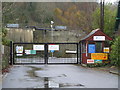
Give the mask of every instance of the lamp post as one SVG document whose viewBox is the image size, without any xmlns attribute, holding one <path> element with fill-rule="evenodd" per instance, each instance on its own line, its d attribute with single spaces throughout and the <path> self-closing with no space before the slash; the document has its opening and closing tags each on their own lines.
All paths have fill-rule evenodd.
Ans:
<svg viewBox="0 0 120 90">
<path fill-rule="evenodd" d="M 52 20 L 51 23 L 51 40 L 53 44 L 53 26 L 54 22 Z M 52 55 L 52 59 L 53 57 L 53 51 L 51 49 Z"/>
<path fill-rule="evenodd" d="M 52 20 L 51 22 L 51 40 L 53 43 L 53 26 L 54 22 Z"/>
</svg>

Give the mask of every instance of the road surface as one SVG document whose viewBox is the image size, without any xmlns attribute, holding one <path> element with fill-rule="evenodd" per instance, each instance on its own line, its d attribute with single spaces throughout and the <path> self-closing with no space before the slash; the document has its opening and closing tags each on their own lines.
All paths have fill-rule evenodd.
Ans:
<svg viewBox="0 0 120 90">
<path fill-rule="evenodd" d="M 3 78 L 3 82 L 2 87 L 5 88 L 118 88 L 118 76 L 107 72 L 94 70 L 89 68 L 82 67 L 77 65 L 66 65 L 62 64 L 64 65 L 17 65 L 12 67 L 10 72 L 7 76 Z"/>
</svg>

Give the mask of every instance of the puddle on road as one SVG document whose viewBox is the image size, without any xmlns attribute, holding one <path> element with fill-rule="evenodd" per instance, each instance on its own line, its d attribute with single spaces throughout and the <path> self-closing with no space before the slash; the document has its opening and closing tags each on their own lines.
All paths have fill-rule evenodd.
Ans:
<svg viewBox="0 0 120 90">
<path fill-rule="evenodd" d="M 35 67 L 32 66 L 27 66 L 33 69 L 26 72 L 29 74 L 26 76 L 34 77 L 38 77 L 35 73 L 35 71 L 42 70 L 44 69 Z"/>
<path fill-rule="evenodd" d="M 26 76 L 29 76 L 33 78 L 41 78 L 44 82 L 44 88 L 58 88 L 71 87 L 73 86 L 74 88 L 74 86 L 79 87 L 84 87 L 84 85 L 80 84 L 64 83 L 58 83 L 51 80 L 49 79 L 52 78 L 56 78 L 54 77 L 38 77 L 35 73 L 35 71 L 42 70 L 44 69 L 35 67 L 32 66 L 27 66 L 33 69 L 26 72 L 29 74 Z M 67 77 L 67 75 L 63 74 L 60 75 L 56 77 Z"/>
<path fill-rule="evenodd" d="M 85 86 L 81 84 L 77 84 L 67 83 L 60 83 L 60 84 L 56 82 L 49 80 L 49 77 L 44 77 L 44 88 L 61 88 L 75 86 L 79 87 L 83 87 Z"/>
<path fill-rule="evenodd" d="M 66 87 L 75 86 L 79 86 L 84 87 L 84 85 L 80 84 L 76 84 L 66 83 L 62 83 L 64 84 L 59 84 L 61 88 L 62 87 Z"/>
</svg>

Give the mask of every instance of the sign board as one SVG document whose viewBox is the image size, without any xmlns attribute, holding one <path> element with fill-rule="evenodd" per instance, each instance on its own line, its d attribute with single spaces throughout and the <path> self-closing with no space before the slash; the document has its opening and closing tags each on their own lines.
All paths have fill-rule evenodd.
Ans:
<svg viewBox="0 0 120 90">
<path fill-rule="evenodd" d="M 108 58 L 108 54 L 106 53 L 91 53 L 91 59 L 98 60 L 107 60 Z"/>
<path fill-rule="evenodd" d="M 95 44 L 88 44 L 88 53 L 95 53 Z"/>
<path fill-rule="evenodd" d="M 48 50 L 57 50 L 55 51 L 59 50 L 59 45 L 48 45 Z"/>
<path fill-rule="evenodd" d="M 77 53 L 77 51 L 66 51 L 66 53 Z"/>
<path fill-rule="evenodd" d="M 7 24 L 7 26 L 5 27 L 12 28 L 18 28 L 19 26 L 19 24 Z"/>
<path fill-rule="evenodd" d="M 23 53 L 23 46 L 16 46 L 16 53 Z"/>
<path fill-rule="evenodd" d="M 102 63 L 102 60 L 94 60 L 94 63 Z"/>
<path fill-rule="evenodd" d="M 2 54 L 4 54 L 4 46 L 3 44 L 1 48 Z"/>
<path fill-rule="evenodd" d="M 93 39 L 95 41 L 105 41 L 105 36 L 94 36 Z"/>
<path fill-rule="evenodd" d="M 109 51 L 109 47 L 104 47 L 103 50 L 104 53 L 109 53 L 110 49 Z"/>
<path fill-rule="evenodd" d="M 31 54 L 36 54 L 36 50 L 31 50 Z"/>
<path fill-rule="evenodd" d="M 49 50 L 52 52 L 54 52 L 54 50 Z"/>
<path fill-rule="evenodd" d="M 66 30 L 67 28 L 67 26 L 55 26 L 55 29 L 62 30 Z"/>
<path fill-rule="evenodd" d="M 22 56 L 24 54 L 16 54 L 16 56 Z"/>
<path fill-rule="evenodd" d="M 87 63 L 89 64 L 93 64 L 94 63 L 94 59 L 87 59 Z"/>
<path fill-rule="evenodd" d="M 33 45 L 33 50 L 44 50 L 44 45 Z"/>
<path fill-rule="evenodd" d="M 31 50 L 25 50 L 25 54 L 29 55 L 30 53 L 31 55 Z"/>
</svg>

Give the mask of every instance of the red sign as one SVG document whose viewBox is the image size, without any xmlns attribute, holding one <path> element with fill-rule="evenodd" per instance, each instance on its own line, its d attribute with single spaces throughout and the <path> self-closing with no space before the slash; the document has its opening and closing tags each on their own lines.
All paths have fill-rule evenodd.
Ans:
<svg viewBox="0 0 120 90">
<path fill-rule="evenodd" d="M 92 59 L 87 59 L 87 63 L 94 63 L 94 60 Z"/>
</svg>

